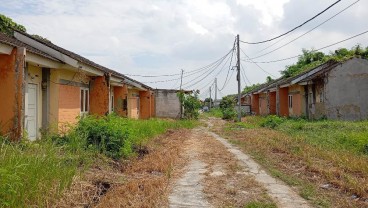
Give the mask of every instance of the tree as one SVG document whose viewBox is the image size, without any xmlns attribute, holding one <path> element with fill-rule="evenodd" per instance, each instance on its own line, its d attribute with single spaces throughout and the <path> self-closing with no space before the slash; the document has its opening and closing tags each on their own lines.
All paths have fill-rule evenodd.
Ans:
<svg viewBox="0 0 368 208">
<path fill-rule="evenodd" d="M 225 119 L 230 119 L 230 120 L 235 118 L 236 114 L 235 107 L 235 102 L 234 97 L 230 96 L 227 96 L 223 97 L 220 103 L 220 108 L 222 112 L 223 116 L 222 118 Z"/>
<path fill-rule="evenodd" d="M 186 94 L 183 92 L 178 92 L 178 97 L 184 108 L 184 118 L 189 119 L 198 119 L 199 115 L 199 110 L 201 106 L 201 103 L 198 97 L 198 93 L 196 92 L 190 94 Z"/>
<path fill-rule="evenodd" d="M 13 33 L 14 29 L 22 32 L 26 32 L 26 28 L 22 25 L 15 23 L 11 18 L 7 17 L 4 15 L 0 14 L 0 32 L 4 33 L 8 35 L 13 35 Z"/>
<path fill-rule="evenodd" d="M 273 79 L 269 76 L 266 77 L 266 82 L 269 83 L 273 81 Z"/>
<path fill-rule="evenodd" d="M 254 84 L 250 86 L 247 86 L 244 88 L 242 93 L 246 93 L 250 92 L 255 89 L 259 87 L 261 84 L 257 83 L 258 84 Z"/>
</svg>

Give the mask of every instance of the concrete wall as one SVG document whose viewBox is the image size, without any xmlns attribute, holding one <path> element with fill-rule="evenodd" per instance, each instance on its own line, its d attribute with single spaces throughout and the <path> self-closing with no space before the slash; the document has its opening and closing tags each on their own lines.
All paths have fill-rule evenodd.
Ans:
<svg viewBox="0 0 368 208">
<path fill-rule="evenodd" d="M 8 136 L 13 140 L 18 140 L 22 137 L 24 122 L 24 106 L 25 96 L 24 98 L 25 90 L 25 79 L 24 67 L 26 51 L 25 48 L 18 47 L 13 49 L 10 55 L 0 55 L 0 101 L 0 126 L 1 134 Z"/>
<path fill-rule="evenodd" d="M 163 118 L 180 118 L 180 111 L 181 105 L 178 97 L 176 92 L 173 91 L 157 90 L 155 92 L 155 107 L 156 117 Z"/>
<path fill-rule="evenodd" d="M 58 122 L 59 130 L 64 131 L 62 130 L 67 130 L 69 125 L 74 125 L 77 121 L 77 117 L 80 116 L 81 110 L 81 106 L 80 95 L 81 97 L 80 87 L 64 85 L 60 85 L 59 88 L 58 111 L 59 113 L 58 118 L 59 118 Z"/>
<path fill-rule="evenodd" d="M 331 70 L 325 83 L 325 105 L 327 118 L 331 119 L 354 120 L 368 119 L 368 60 L 355 58 L 348 61 L 343 64 L 338 66 Z"/>
<path fill-rule="evenodd" d="M 90 109 L 89 113 L 93 115 L 101 115 L 99 116 L 107 115 L 109 112 L 109 90 L 110 88 L 108 79 L 105 75 L 100 77 L 95 77 L 91 80 L 90 89 Z"/>
</svg>

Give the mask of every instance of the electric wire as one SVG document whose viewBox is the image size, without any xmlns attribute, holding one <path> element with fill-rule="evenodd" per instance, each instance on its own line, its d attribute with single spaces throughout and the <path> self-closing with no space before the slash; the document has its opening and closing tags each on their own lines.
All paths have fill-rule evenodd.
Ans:
<svg viewBox="0 0 368 208">
<path fill-rule="evenodd" d="M 261 55 L 256 56 L 249 59 L 253 59 L 253 60 L 267 55 L 272 53 L 290 44 L 295 41 L 311 32 L 337 16 L 343 12 L 350 8 L 354 5 L 360 1 L 361 0 L 357 0 L 337 13 L 321 23 L 304 33 L 295 38 L 288 42 L 268 52 Z"/>
<path fill-rule="evenodd" d="M 269 42 L 284 36 L 290 33 L 303 26 L 314 19 L 322 14 L 334 6 L 342 0 L 338 0 L 322 11 L 306 21 L 292 29 L 282 34 L 277 36 L 270 39 L 265 40 L 256 42 L 249 42 L 240 40 L 240 42 L 247 44 L 259 44 Z"/>
<path fill-rule="evenodd" d="M 196 79 L 212 69 L 213 69 L 212 66 L 215 65 L 214 68 L 225 59 L 233 50 L 232 48 L 229 52 L 218 60 L 212 63 L 211 64 L 201 68 L 201 70 L 203 69 L 207 70 L 205 72 L 200 75 L 196 78 L 194 79 Z M 179 78 L 163 80 L 154 81 L 146 82 L 142 82 L 145 83 L 156 83 L 169 82 L 179 80 L 182 78 L 180 76 Z M 191 76 L 198 73 L 202 72 L 203 71 L 199 71 L 192 73 L 182 77 L 184 78 L 183 79 Z M 188 84 L 186 83 L 182 85 L 185 86 L 183 85 Z M 208 70 L 205 69 L 209 68 L 208 69 Z"/>
<path fill-rule="evenodd" d="M 245 68 L 241 62 L 240 61 L 241 66 L 241 70 L 243 74 L 243 75 L 245 79 L 244 78 L 244 82 L 246 78 L 247 82 L 248 80 L 249 85 L 251 85 L 251 83 L 246 75 Z"/>
<path fill-rule="evenodd" d="M 270 73 L 265 70 L 255 62 L 251 59 L 249 57 L 241 48 L 241 51 L 251 62 L 252 63 L 254 64 L 260 69 L 264 72 L 275 78 L 277 77 L 275 76 L 274 75 Z"/>
<path fill-rule="evenodd" d="M 365 31 L 356 35 L 350 37 L 342 40 L 325 46 L 317 49 L 312 49 L 311 52 L 314 52 L 322 50 L 338 44 L 341 43 L 342 43 L 355 38 L 363 35 L 367 33 L 368 33 L 368 29 L 367 31 Z M 275 60 L 267 61 L 258 61 L 242 60 L 242 61 L 246 62 L 250 62 L 255 64 L 262 63 L 272 63 L 279 62 L 292 59 L 295 58 L 303 56 L 301 55 L 298 55 L 294 56 Z"/>
</svg>

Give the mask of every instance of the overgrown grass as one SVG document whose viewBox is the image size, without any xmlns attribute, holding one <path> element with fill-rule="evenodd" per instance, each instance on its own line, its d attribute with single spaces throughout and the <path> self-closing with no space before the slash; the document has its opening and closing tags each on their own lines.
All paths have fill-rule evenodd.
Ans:
<svg viewBox="0 0 368 208">
<path fill-rule="evenodd" d="M 128 158 L 136 154 L 140 147 L 144 146 L 149 139 L 165 132 L 169 129 L 186 128 L 192 128 L 197 125 L 197 121 L 179 121 L 154 119 L 148 120 L 132 120 L 111 115 L 103 118 L 99 118 L 90 116 L 80 120 L 77 126 L 71 129 L 67 134 L 61 135 L 49 135 L 42 139 L 35 142 L 22 141 L 21 143 L 11 143 L 0 137 L 0 207 L 43 207 L 50 206 L 70 185 L 74 176 L 81 173 L 92 164 L 95 158 L 107 156 L 117 160 L 121 157 Z"/>
<path fill-rule="evenodd" d="M 309 121 L 302 119 L 293 119 L 279 118 L 274 116 L 266 117 L 249 116 L 244 119 L 244 123 L 240 125 L 236 123 L 229 123 L 223 128 L 225 131 L 224 136 L 232 138 L 233 142 L 255 158 L 260 163 L 275 177 L 279 178 L 292 186 L 298 187 L 300 195 L 309 200 L 315 205 L 319 207 L 358 207 L 363 206 L 365 200 L 368 199 L 368 160 L 367 148 L 368 140 L 368 121 L 362 121 L 353 122 L 343 121 L 331 121 L 327 120 Z M 361 199 L 357 201 L 350 200 L 355 197 Z M 341 197 L 341 193 L 347 197 Z M 322 185 L 328 188 L 321 188 Z"/>
<path fill-rule="evenodd" d="M 210 111 L 205 113 L 205 115 L 211 117 L 222 118 L 223 116 L 223 114 L 220 108 L 212 108 Z"/>
<path fill-rule="evenodd" d="M 277 205 L 273 203 L 256 202 L 255 202 L 251 202 L 249 203 L 245 205 L 244 204 L 244 208 L 277 208 Z"/>
</svg>

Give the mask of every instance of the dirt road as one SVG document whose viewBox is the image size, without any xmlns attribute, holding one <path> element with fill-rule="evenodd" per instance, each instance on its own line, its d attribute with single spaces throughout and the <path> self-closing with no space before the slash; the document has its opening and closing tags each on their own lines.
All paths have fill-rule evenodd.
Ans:
<svg viewBox="0 0 368 208">
<path fill-rule="evenodd" d="M 289 187 L 282 182 L 270 176 L 249 156 L 243 153 L 218 135 L 209 131 L 209 128 L 202 127 L 192 130 L 190 137 L 184 143 L 185 150 L 183 154 L 189 161 L 184 170 L 184 174 L 172 184 L 172 190 L 169 196 L 169 207 L 243 207 L 247 205 L 252 205 L 258 207 L 283 207 L 287 208 L 302 207 L 311 207 L 306 201 L 298 195 Z M 212 125 L 209 120 L 208 126 Z"/>
</svg>

